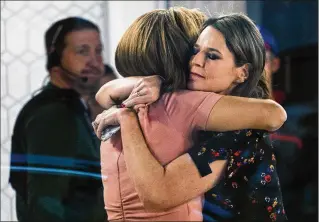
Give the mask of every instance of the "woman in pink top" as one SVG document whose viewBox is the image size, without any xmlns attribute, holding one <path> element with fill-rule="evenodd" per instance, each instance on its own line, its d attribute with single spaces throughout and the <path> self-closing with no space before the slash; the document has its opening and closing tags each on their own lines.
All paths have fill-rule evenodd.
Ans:
<svg viewBox="0 0 319 222">
<path fill-rule="evenodd" d="M 187 72 L 184 60 L 187 56 L 192 43 L 191 27 L 196 19 L 184 15 L 199 13 L 186 9 L 169 9 L 147 13 L 135 21 L 123 36 L 116 51 L 116 62 L 117 68 L 122 75 L 127 76 L 137 73 L 145 76 L 156 73 L 165 79 L 163 83 L 164 93 L 156 103 L 139 109 L 138 116 L 147 144 L 152 147 L 151 151 L 160 165 L 165 166 L 179 156 L 187 152 L 187 148 L 191 146 L 198 130 L 231 130 L 247 128 L 274 130 L 281 126 L 285 117 L 285 113 L 281 106 L 271 100 L 260 100 L 218 95 L 214 93 L 179 90 L 184 88 L 187 80 Z M 182 221 L 197 220 L 202 220 L 201 207 L 201 198 L 194 194 L 195 199 L 189 199 L 186 203 L 170 209 L 156 212 L 152 211 L 152 206 L 148 204 L 143 195 L 138 196 L 140 189 L 149 190 L 148 194 L 152 195 L 151 189 L 147 188 L 136 179 L 131 180 L 134 170 L 125 167 L 131 161 L 135 161 L 134 153 L 124 154 L 122 147 L 121 133 L 118 133 L 101 145 L 101 161 L 104 189 L 104 198 L 109 220 L 178 220 Z M 195 167 L 189 171 L 189 179 L 197 178 L 199 183 L 187 183 L 188 187 L 178 184 L 179 189 L 189 189 L 192 194 L 200 187 L 204 185 L 208 189 L 216 182 L 225 165 L 225 161 L 215 161 L 213 174 L 201 179 Z M 112 98 L 107 93 L 110 84 L 106 84 L 99 92 L 96 97 L 99 103 L 106 108 L 113 104 Z M 247 78 L 245 65 L 235 68 L 233 83 L 243 82 Z M 119 89 L 126 95 L 133 87 Z M 102 127 L 94 126 L 99 137 Z M 223 122 L 225 117 L 233 124 L 229 126 Z M 135 81 L 135 79 L 125 79 L 124 81 Z M 178 57 L 174 53 L 178 50 Z M 236 118 L 239 113 L 241 118 Z M 121 84 L 115 87 L 121 88 Z M 117 98 L 122 99 L 120 94 Z M 105 118 L 103 121 L 108 122 Z M 254 114 L 255 118 L 251 118 Z"/>
</svg>

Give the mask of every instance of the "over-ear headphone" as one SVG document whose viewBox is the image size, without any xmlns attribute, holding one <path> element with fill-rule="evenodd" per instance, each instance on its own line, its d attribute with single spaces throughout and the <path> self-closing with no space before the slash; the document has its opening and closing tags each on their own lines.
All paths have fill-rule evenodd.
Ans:
<svg viewBox="0 0 319 222">
<path fill-rule="evenodd" d="M 50 68 L 54 66 L 59 66 L 60 64 L 60 56 L 57 51 L 56 42 L 63 28 L 63 25 L 59 25 L 54 34 L 48 51 L 48 65 Z"/>
</svg>

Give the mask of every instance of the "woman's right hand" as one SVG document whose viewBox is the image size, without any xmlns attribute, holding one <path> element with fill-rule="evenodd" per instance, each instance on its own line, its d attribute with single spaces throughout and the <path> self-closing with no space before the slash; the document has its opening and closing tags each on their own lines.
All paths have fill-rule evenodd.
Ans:
<svg viewBox="0 0 319 222">
<path fill-rule="evenodd" d="M 151 76 L 145 77 L 138 81 L 134 87 L 130 95 L 122 104 L 126 106 L 127 107 L 134 107 L 134 109 L 137 109 L 142 106 L 149 105 L 153 103 L 159 99 L 162 80 L 158 75 L 155 75 Z"/>
<path fill-rule="evenodd" d="M 125 108 L 118 108 L 115 106 L 114 106 L 107 110 L 105 110 L 96 117 L 95 121 L 92 122 L 92 125 L 95 133 L 98 138 L 101 139 L 102 133 L 102 132 L 105 128 L 109 126 L 113 126 L 120 125 L 122 116 L 127 114 L 133 112 L 132 110 Z"/>
</svg>

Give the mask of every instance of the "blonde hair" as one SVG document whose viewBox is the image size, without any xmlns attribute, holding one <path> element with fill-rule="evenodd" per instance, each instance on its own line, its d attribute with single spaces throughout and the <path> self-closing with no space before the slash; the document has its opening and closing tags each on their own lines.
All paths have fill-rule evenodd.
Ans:
<svg viewBox="0 0 319 222">
<path fill-rule="evenodd" d="M 145 76 L 157 74 L 161 76 L 165 79 L 164 86 L 165 91 L 175 90 L 186 86 L 188 70 L 188 62 L 191 56 L 190 51 L 199 35 L 202 25 L 207 18 L 205 14 L 197 9 L 189 9 L 182 7 L 173 7 L 168 9 L 158 9 L 144 14 L 135 20 L 123 35 L 117 47 L 115 55 L 115 61 L 116 67 L 120 74 L 125 77 L 130 76 Z"/>
</svg>

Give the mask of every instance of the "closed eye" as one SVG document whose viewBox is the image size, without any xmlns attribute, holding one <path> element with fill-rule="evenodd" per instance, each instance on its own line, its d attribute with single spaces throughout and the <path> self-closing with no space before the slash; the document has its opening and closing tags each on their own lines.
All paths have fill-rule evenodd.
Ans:
<svg viewBox="0 0 319 222">
<path fill-rule="evenodd" d="M 195 47 L 194 46 L 192 53 L 194 55 L 196 55 L 199 51 L 199 49 Z"/>
</svg>

